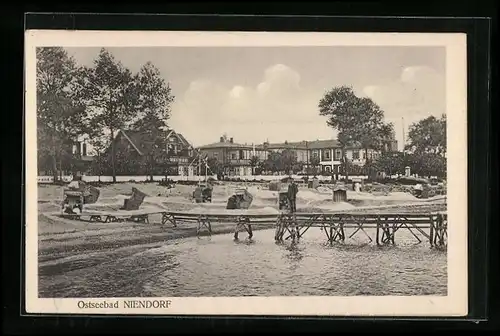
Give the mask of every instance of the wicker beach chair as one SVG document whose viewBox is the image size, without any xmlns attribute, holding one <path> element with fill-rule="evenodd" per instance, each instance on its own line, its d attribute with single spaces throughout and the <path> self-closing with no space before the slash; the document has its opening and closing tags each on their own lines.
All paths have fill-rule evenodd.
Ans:
<svg viewBox="0 0 500 336">
<path fill-rule="evenodd" d="M 126 211 L 134 210 L 138 210 L 141 204 L 143 203 L 144 199 L 147 195 L 136 188 L 134 186 L 132 189 L 132 195 L 129 199 L 125 199 L 124 202 L 124 206 L 119 210 L 128 210 Z"/>
</svg>

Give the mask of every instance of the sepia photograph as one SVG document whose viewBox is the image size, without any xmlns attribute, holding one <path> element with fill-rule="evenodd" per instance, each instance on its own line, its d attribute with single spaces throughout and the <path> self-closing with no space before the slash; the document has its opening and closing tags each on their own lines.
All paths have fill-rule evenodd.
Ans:
<svg viewBox="0 0 500 336">
<path fill-rule="evenodd" d="M 425 315 L 462 316 L 467 314 L 467 257 L 466 46 L 463 34 L 168 32 L 142 32 L 26 31 L 26 304 L 28 311 L 43 313 L 122 314 L 385 315 Z"/>
</svg>

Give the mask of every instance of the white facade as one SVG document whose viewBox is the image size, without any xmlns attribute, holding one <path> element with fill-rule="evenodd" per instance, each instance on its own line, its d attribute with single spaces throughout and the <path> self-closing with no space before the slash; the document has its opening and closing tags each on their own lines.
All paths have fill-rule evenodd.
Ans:
<svg viewBox="0 0 500 336">
<path fill-rule="evenodd" d="M 339 168 L 341 164 L 342 153 L 341 149 L 337 148 L 326 148 L 322 149 L 315 149 L 311 150 L 311 157 L 319 157 L 320 163 L 321 171 L 328 173 L 339 173 Z"/>
<path fill-rule="evenodd" d="M 380 153 L 379 152 L 369 148 L 366 154 L 364 149 L 347 149 L 346 152 L 346 156 L 352 163 L 357 165 L 362 166 L 366 163 L 366 159 L 367 159 L 366 155 L 367 153 L 369 159 L 375 159 L 379 157 Z"/>
</svg>

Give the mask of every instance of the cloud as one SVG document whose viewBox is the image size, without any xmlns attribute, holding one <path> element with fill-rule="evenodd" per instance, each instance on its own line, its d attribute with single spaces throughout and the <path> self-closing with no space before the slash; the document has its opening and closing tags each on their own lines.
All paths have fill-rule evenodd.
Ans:
<svg viewBox="0 0 500 336">
<path fill-rule="evenodd" d="M 410 66 L 402 69 L 399 79 L 394 81 L 382 84 L 369 85 L 363 88 L 362 94 L 371 98 L 384 110 L 387 121 L 394 123 L 397 138 L 399 143 L 399 147 L 402 148 L 403 138 L 403 126 L 406 134 L 410 124 L 432 115 L 439 116 L 446 112 L 446 100 L 445 79 L 444 75 L 427 66 Z"/>
<path fill-rule="evenodd" d="M 318 104 L 323 92 L 312 90 L 301 86 L 301 76 L 297 71 L 284 64 L 274 64 L 263 70 L 261 80 L 253 85 L 244 85 L 237 83 L 228 86 L 220 84 L 216 80 L 200 78 L 192 81 L 186 91 L 178 96 L 172 108 L 171 126 L 182 133 L 196 146 L 214 142 L 224 133 L 242 143 L 258 143 L 267 140 L 274 142 L 322 139 L 328 139 L 335 136 L 335 132 L 326 125 L 326 118 L 319 116 Z M 370 97 L 384 110 L 387 121 L 394 123 L 397 139 L 401 149 L 403 145 L 403 126 L 407 130 L 410 124 L 431 115 L 438 116 L 445 112 L 445 79 L 443 75 L 426 66 L 409 66 L 402 69 L 399 78 L 392 81 L 381 83 L 374 83 L 356 90 L 357 94 Z"/>
<path fill-rule="evenodd" d="M 199 79 L 191 82 L 187 90 L 173 105 L 172 112 L 171 125 L 196 145 L 215 142 L 224 132 L 233 137 L 235 141 L 246 143 L 269 141 L 297 141 L 308 139 L 332 138 L 333 132 L 326 124 L 326 119 L 319 116 L 317 105 L 322 93 L 308 91 L 300 86 L 300 74 L 291 68 L 283 64 L 275 64 L 263 70 L 262 80 L 254 86 L 244 86 L 237 83 L 230 87 L 226 87 L 208 79 Z"/>
</svg>

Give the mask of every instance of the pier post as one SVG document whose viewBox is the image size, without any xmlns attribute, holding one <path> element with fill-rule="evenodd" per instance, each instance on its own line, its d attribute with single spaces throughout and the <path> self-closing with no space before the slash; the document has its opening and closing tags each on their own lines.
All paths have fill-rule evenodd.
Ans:
<svg viewBox="0 0 500 336">
<path fill-rule="evenodd" d="M 200 232 L 203 227 L 206 227 L 210 237 L 212 234 L 211 224 L 209 218 L 206 216 L 199 215 L 198 218 L 197 236 L 199 237 Z"/>
<path fill-rule="evenodd" d="M 379 214 L 377 217 L 376 226 L 376 242 L 377 246 L 380 246 L 380 242 L 379 238 L 380 230 L 382 225 Z"/>
<path fill-rule="evenodd" d="M 445 223 L 445 219 L 443 215 L 444 214 L 438 213 L 436 219 L 435 224 L 434 245 L 436 247 L 442 248 L 446 245 L 445 236 L 446 234 L 447 236 L 447 223 Z"/>
<path fill-rule="evenodd" d="M 286 229 L 287 227 L 287 216 L 284 214 L 280 214 L 277 219 L 276 229 L 275 236 L 275 241 L 279 242 L 283 241 L 283 237 Z"/>
<path fill-rule="evenodd" d="M 234 239 L 237 240 L 239 239 L 239 231 L 242 226 L 247 232 L 249 234 L 248 238 L 250 239 L 253 237 L 253 233 L 249 218 L 245 216 L 238 216 L 236 219 L 237 222 L 234 234 Z"/>
<path fill-rule="evenodd" d="M 429 216 L 430 227 L 429 234 L 429 241 L 431 248 L 434 246 L 434 218 L 432 214 L 431 216 Z"/>
<path fill-rule="evenodd" d="M 391 226 L 389 222 L 389 218 L 385 215 L 385 220 L 381 223 L 382 235 L 380 241 L 383 245 L 390 244 L 390 243 L 394 244 L 394 232 L 390 232 L 395 230 L 393 226 L 391 231 Z"/>
<path fill-rule="evenodd" d="M 177 227 L 177 225 L 176 221 L 175 216 L 166 212 L 164 212 L 163 211 L 162 216 L 161 224 L 164 225 L 168 222 L 169 222 L 174 226 L 172 227 Z"/>
</svg>

